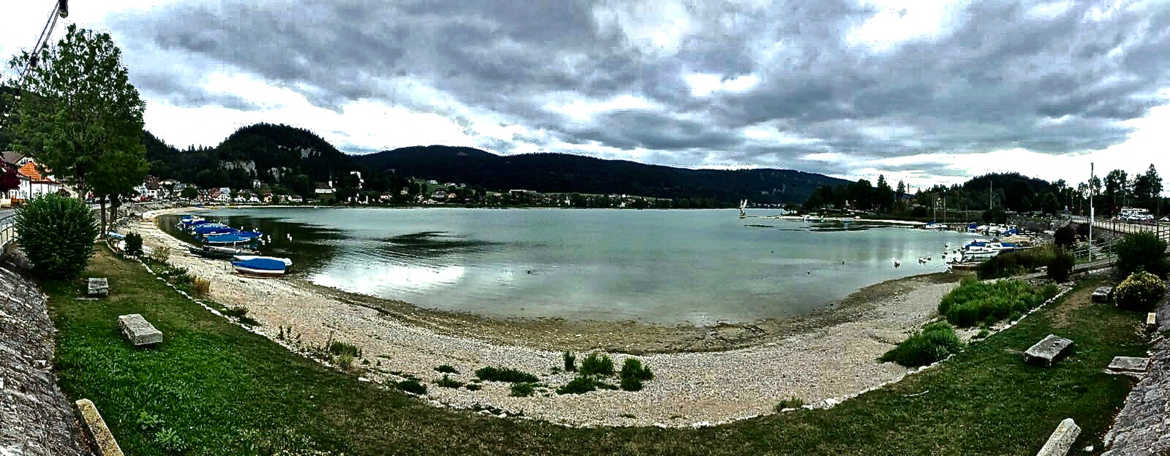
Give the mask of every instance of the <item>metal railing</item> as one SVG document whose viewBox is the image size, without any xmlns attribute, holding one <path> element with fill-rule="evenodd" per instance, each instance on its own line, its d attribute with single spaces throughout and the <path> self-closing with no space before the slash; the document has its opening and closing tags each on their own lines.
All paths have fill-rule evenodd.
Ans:
<svg viewBox="0 0 1170 456">
<path fill-rule="evenodd" d="M 11 214 L 0 218 L 0 251 L 16 238 L 15 221 L 15 215 Z"/>
<path fill-rule="evenodd" d="M 1161 239 L 1170 243 L 1170 224 L 1158 222 L 1140 223 L 1111 219 L 1095 219 L 1092 224 L 1094 237 L 1092 247 L 1092 258 L 1095 260 L 1115 257 L 1113 246 L 1121 238 L 1127 234 L 1143 232 L 1149 232 Z M 1073 252 L 1078 259 L 1089 257 L 1089 250 L 1087 245 L 1082 245 Z M 1087 217 L 1072 216 L 1070 221 L 1085 224 L 1090 222 Z"/>
</svg>

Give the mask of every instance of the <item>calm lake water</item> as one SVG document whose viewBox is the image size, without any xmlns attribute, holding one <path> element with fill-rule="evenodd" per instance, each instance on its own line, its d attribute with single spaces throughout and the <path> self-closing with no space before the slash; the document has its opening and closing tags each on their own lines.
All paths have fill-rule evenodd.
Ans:
<svg viewBox="0 0 1170 456">
<path fill-rule="evenodd" d="M 946 242 L 957 247 L 969 236 L 896 227 L 810 223 L 759 218 L 738 219 L 736 210 L 603 210 L 430 208 L 426 209 L 268 208 L 219 210 L 205 213 L 238 227 L 258 227 L 274 239 L 264 253 L 293 258 L 295 273 L 317 284 L 351 292 L 402 300 L 424 307 L 506 317 L 560 317 L 571 319 L 634 320 L 657 323 L 741 322 L 806 313 L 840 299 L 862 287 L 889 279 L 945 270 L 940 255 Z M 177 217 L 167 217 L 160 224 L 172 227 Z M 920 265 L 917 258 L 929 256 L 934 260 Z M 901 260 L 901 268 L 893 268 L 894 258 Z M 761 209 L 748 215 L 769 215 Z"/>
</svg>

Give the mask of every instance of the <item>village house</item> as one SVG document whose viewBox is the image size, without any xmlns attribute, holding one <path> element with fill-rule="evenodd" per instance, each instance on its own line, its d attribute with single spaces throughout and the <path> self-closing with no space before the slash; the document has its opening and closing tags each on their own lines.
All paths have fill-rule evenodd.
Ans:
<svg viewBox="0 0 1170 456">
<path fill-rule="evenodd" d="M 13 153 L 4 153 L 6 166 L 16 164 L 18 177 L 20 181 L 17 189 L 10 191 L 8 197 L 15 202 L 26 201 L 47 194 L 56 193 L 61 190 L 61 185 L 46 171 L 42 173 L 39 165 L 29 157 L 20 157 L 13 162 L 9 162 L 10 157 L 15 159 L 15 155 L 9 156 Z"/>
<path fill-rule="evenodd" d="M 316 184 L 314 193 L 318 195 L 330 195 L 334 193 L 333 182 L 331 180 L 326 183 L 318 182 Z"/>
</svg>

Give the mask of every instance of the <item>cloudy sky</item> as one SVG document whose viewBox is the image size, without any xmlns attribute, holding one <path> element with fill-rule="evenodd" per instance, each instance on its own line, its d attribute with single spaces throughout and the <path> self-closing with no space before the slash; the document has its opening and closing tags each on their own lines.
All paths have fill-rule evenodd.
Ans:
<svg viewBox="0 0 1170 456">
<path fill-rule="evenodd" d="M 215 145 L 239 126 L 261 121 L 285 123 L 311 129 L 348 153 L 364 153 L 417 144 L 469 145 L 504 154 L 555 151 L 695 168 L 780 167 L 872 180 L 880 173 L 918 185 L 957 182 L 988 171 L 1016 171 L 1048 179 L 1085 180 L 1092 160 L 1100 170 L 1142 171 L 1152 163 L 1170 173 L 1170 1 L 1077 2 L 801 0 L 789 2 L 649 1 L 391 1 L 72 1 L 68 22 L 113 33 L 134 82 L 147 101 L 146 127 L 173 145 Z M 51 6 L 51 0 L 27 0 L 6 7 L 0 23 L 0 56 L 32 46 Z"/>
</svg>

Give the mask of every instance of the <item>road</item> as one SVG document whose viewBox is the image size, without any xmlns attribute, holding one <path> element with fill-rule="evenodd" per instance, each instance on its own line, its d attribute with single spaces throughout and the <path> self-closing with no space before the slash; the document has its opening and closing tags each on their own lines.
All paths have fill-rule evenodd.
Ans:
<svg viewBox="0 0 1170 456">
<path fill-rule="evenodd" d="M 0 219 L 2 219 L 9 216 L 14 214 L 14 209 L 0 209 Z"/>
</svg>

